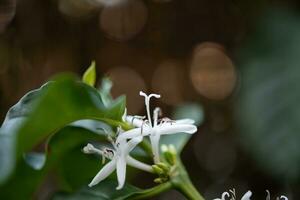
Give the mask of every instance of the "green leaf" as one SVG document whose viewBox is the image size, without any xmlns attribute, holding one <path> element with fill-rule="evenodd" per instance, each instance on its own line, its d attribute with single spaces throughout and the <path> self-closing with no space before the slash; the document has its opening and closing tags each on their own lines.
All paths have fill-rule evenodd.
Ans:
<svg viewBox="0 0 300 200">
<path fill-rule="evenodd" d="M 195 125 L 199 126 L 203 121 L 204 119 L 204 114 L 203 109 L 199 104 L 195 103 L 188 103 L 179 106 L 175 108 L 175 112 L 173 114 L 173 119 L 178 119 L 189 118 L 194 120 L 195 121 Z M 180 153 L 183 149 L 187 142 L 188 142 L 192 135 L 183 133 L 176 133 L 178 134 L 168 135 L 162 136 L 160 143 L 163 144 L 171 144 L 175 146 L 176 150 Z"/>
<path fill-rule="evenodd" d="M 47 156 L 39 154 L 46 158 L 45 165 L 39 170 L 35 170 L 29 166 L 23 159 L 19 160 L 16 169 L 14 173 L 4 185 L 0 186 L 0 199 L 31 199 L 37 188 L 41 184 L 48 173 L 54 169 L 58 169 L 60 167 L 60 163 L 67 157 L 75 157 L 74 152 L 77 152 L 85 156 L 81 151 L 82 147 L 87 143 L 91 141 L 98 141 L 104 138 L 105 136 L 100 136 L 82 128 L 68 126 L 62 129 L 49 140 L 47 147 Z M 94 173 L 98 170 L 97 162 L 93 160 L 93 163 L 90 162 L 84 163 L 88 165 L 79 165 L 82 167 L 81 176 L 86 175 L 87 179 L 91 177 L 94 174 L 87 174 L 87 172 Z M 31 164 L 34 160 L 34 164 L 40 166 L 45 161 L 37 160 L 35 156 L 32 156 L 33 160 L 29 161 Z M 70 163 L 75 166 L 81 163 Z M 92 167 L 95 166 L 92 172 L 90 166 Z"/>
<path fill-rule="evenodd" d="M 93 87 L 95 86 L 96 78 L 96 69 L 95 65 L 96 67 L 95 61 L 92 61 L 91 65 L 89 67 L 84 73 L 82 79 L 83 82 Z"/>
<path fill-rule="evenodd" d="M 130 196 L 135 194 L 136 192 L 140 192 L 141 190 L 135 187 L 128 184 L 125 184 L 124 188 L 122 190 L 118 190 L 114 189 L 117 187 L 117 182 L 112 180 L 104 180 L 97 185 L 91 188 L 90 189 L 87 185 L 75 193 L 73 194 L 61 193 L 54 196 L 53 200 L 83 200 L 81 199 L 88 200 L 122 200 L 129 199 Z"/>
<path fill-rule="evenodd" d="M 2 156 L 0 166 L 0 182 L 9 176 L 13 170 L 17 160 L 21 158 L 23 154 L 32 150 L 34 146 L 38 144 L 48 137 L 67 125 L 73 122 L 84 119 L 91 119 L 103 121 L 111 125 L 116 126 L 123 125 L 122 118 L 125 108 L 125 98 L 121 97 L 115 101 L 108 107 L 105 107 L 97 90 L 79 81 L 71 75 L 66 76 L 62 76 L 53 81 L 45 87 L 40 89 L 41 95 L 36 101 L 29 97 L 36 96 L 30 93 L 20 100 L 8 113 L 4 123 L 0 130 L 0 153 Z"/>
</svg>

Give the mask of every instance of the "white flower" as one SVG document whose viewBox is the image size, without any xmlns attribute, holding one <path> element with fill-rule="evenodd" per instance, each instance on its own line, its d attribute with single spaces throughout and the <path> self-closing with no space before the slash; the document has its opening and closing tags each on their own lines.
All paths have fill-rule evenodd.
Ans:
<svg viewBox="0 0 300 200">
<path fill-rule="evenodd" d="M 250 200 L 251 195 L 252 197 L 252 193 L 253 192 L 249 191 L 245 193 L 241 199 L 242 200 Z"/>
<path fill-rule="evenodd" d="M 132 151 L 142 140 L 144 137 L 140 136 L 132 139 L 127 142 L 126 140 L 122 140 L 115 144 L 113 142 L 114 149 L 105 148 L 102 150 L 95 148 L 93 145 L 89 144 L 83 148 L 83 152 L 88 154 L 95 153 L 101 155 L 104 159 L 107 158 L 111 160 L 100 170 L 90 183 L 89 186 L 91 187 L 97 184 L 106 178 L 116 169 L 117 173 L 118 185 L 117 190 L 122 189 L 124 185 L 126 176 L 126 164 L 139 169 L 146 171 L 151 172 L 152 170 L 151 166 L 143 163 L 131 157 L 128 152 Z"/>
<path fill-rule="evenodd" d="M 230 196 L 228 192 L 223 192 L 221 198 L 216 198 L 213 200 L 227 200 L 225 199 L 230 197 Z"/>
<path fill-rule="evenodd" d="M 230 195 L 228 192 L 224 192 L 222 195 L 221 199 L 219 198 L 213 199 L 216 200 L 225 200 L 225 199 L 230 197 L 230 200 L 236 200 L 235 191 L 235 189 L 231 190 L 230 191 Z M 252 193 L 251 191 L 247 191 L 249 192 L 245 193 L 241 199 L 242 200 L 250 200 L 251 195 L 252 197 Z M 282 196 L 276 198 L 276 200 L 288 200 L 288 198 L 287 197 L 282 195 Z M 270 192 L 267 190 L 266 189 L 267 195 L 266 200 L 271 200 L 270 196 Z"/>
<path fill-rule="evenodd" d="M 166 135 L 178 133 L 187 133 L 192 134 L 197 131 L 197 126 L 193 125 L 194 121 L 190 119 L 177 120 L 173 120 L 166 118 L 158 119 L 161 111 L 159 108 L 155 108 L 153 112 L 153 118 L 151 118 L 150 109 L 150 101 L 151 97 L 160 98 L 160 95 L 154 94 L 147 95 L 143 92 L 140 92 L 140 95 L 145 97 L 145 102 L 147 114 L 147 118 L 148 119 L 144 120 L 145 117 L 137 116 L 126 116 L 125 120 L 129 123 L 138 128 L 133 129 L 127 132 L 127 134 L 123 134 L 119 139 L 124 139 L 133 138 L 141 134 L 144 136 L 149 136 L 150 138 L 155 163 L 159 162 L 159 142 L 161 135 Z"/>
<path fill-rule="evenodd" d="M 230 189 L 230 194 L 227 192 L 225 192 L 223 193 L 221 198 L 217 198 L 213 200 L 225 200 L 230 197 L 230 200 L 236 200 L 235 189 L 231 190 Z M 253 192 L 249 191 L 245 193 L 241 199 L 242 200 L 250 200 L 251 195 L 252 197 L 252 193 Z"/>
<path fill-rule="evenodd" d="M 282 195 L 281 196 L 276 198 L 276 200 L 288 200 L 288 198 L 286 196 Z M 266 190 L 267 194 L 266 200 L 270 200 L 271 198 L 269 190 Z"/>
</svg>

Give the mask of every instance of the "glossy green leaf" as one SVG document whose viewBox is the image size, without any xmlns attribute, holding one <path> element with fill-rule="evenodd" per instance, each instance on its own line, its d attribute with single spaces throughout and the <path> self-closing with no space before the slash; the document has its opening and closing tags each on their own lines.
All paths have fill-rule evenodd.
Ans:
<svg viewBox="0 0 300 200">
<path fill-rule="evenodd" d="M 75 193 L 73 194 L 62 193 L 54 196 L 53 200 L 106 200 L 122 200 L 129 199 L 130 196 L 135 194 L 136 192 L 140 192 L 141 190 L 135 187 L 128 184 L 125 184 L 124 188 L 122 190 L 118 190 L 114 189 L 117 187 L 117 182 L 113 180 L 106 180 L 101 182 L 97 185 L 91 188 L 90 189 L 87 185 Z"/>
<path fill-rule="evenodd" d="M 79 154 L 83 154 L 81 151 L 82 147 L 87 143 L 93 141 L 98 141 L 105 138 L 105 135 L 100 136 L 82 128 L 68 126 L 62 129 L 49 140 L 47 147 L 47 156 L 43 155 L 46 159 L 45 164 L 40 170 L 36 170 L 30 167 L 23 159 L 19 160 L 14 173 L 4 185 L 0 186 L 0 199 L 31 199 L 33 195 L 45 178 L 50 171 L 56 170 L 60 167 L 60 163 L 67 157 L 71 158 L 77 156 L 77 154 L 72 154 L 75 152 Z M 93 163 L 89 162 L 85 167 L 81 165 L 82 168 L 81 175 L 86 175 L 87 178 L 90 178 L 92 174 L 86 174 L 96 172 L 97 168 L 97 162 L 93 160 Z M 42 161 L 36 160 L 37 156 L 33 156 L 34 161 L 39 167 Z M 75 166 L 80 163 L 70 163 Z M 89 166 L 94 167 L 94 171 L 91 171 L 91 168 Z"/>
<path fill-rule="evenodd" d="M 65 126 L 73 122 L 84 119 L 91 119 L 103 121 L 114 126 L 123 125 L 121 121 L 125 108 L 125 98 L 122 97 L 113 102 L 109 107 L 105 107 L 97 90 L 79 81 L 72 76 L 64 76 L 57 79 L 38 91 L 41 91 L 41 96 L 36 100 L 31 100 L 32 94 L 26 96 L 15 106 L 8 113 L 4 123 L 0 130 L 0 138 L 6 139 L 0 139 L 1 153 L 3 162 L 0 163 L 0 182 L 4 180 L 13 170 L 17 159 L 22 157 L 23 153 L 30 151 L 36 145 Z"/>
<path fill-rule="evenodd" d="M 89 67 L 84 73 L 82 79 L 83 82 L 93 87 L 95 86 L 96 80 L 96 65 L 95 61 L 92 61 L 91 65 Z"/>
</svg>

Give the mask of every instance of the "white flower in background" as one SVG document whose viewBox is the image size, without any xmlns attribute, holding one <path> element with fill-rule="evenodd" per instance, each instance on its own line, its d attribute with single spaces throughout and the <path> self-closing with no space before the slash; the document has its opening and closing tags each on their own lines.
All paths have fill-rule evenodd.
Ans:
<svg viewBox="0 0 300 200">
<path fill-rule="evenodd" d="M 125 140 L 119 141 L 119 143 L 113 143 L 114 149 L 105 148 L 102 150 L 95 148 L 93 145 L 89 144 L 83 148 L 83 152 L 89 154 L 95 153 L 101 155 L 103 159 L 107 158 L 111 160 L 104 166 L 92 180 L 89 185 L 91 187 L 97 184 L 106 178 L 116 169 L 117 173 L 118 185 L 117 190 L 122 189 L 124 185 L 126 176 L 126 166 L 127 164 L 133 167 L 146 171 L 151 172 L 152 170 L 151 166 L 150 166 L 135 159 L 128 154 L 132 151 L 143 139 L 142 135 L 129 140 L 128 142 Z"/>
<path fill-rule="evenodd" d="M 286 196 L 282 195 L 281 196 L 276 198 L 276 200 L 288 200 L 288 198 Z M 266 190 L 267 194 L 266 200 L 271 200 L 271 198 L 269 190 Z"/>
<path fill-rule="evenodd" d="M 213 200 L 225 200 L 229 198 L 231 199 L 229 200 L 236 200 L 235 189 L 231 190 L 230 189 L 230 194 L 227 192 L 225 192 L 223 193 L 221 198 L 217 198 Z M 251 200 L 250 197 L 252 196 L 252 192 L 251 191 L 247 191 L 249 192 L 245 193 L 241 199 L 242 200 Z M 282 196 L 276 198 L 276 200 L 288 200 L 288 198 L 287 197 L 282 195 Z M 270 192 L 267 190 L 266 189 L 267 195 L 266 200 L 271 200 L 270 196 Z"/>
<path fill-rule="evenodd" d="M 159 156 L 159 142 L 161 135 L 166 135 L 178 133 L 187 133 L 192 134 L 197 131 L 197 126 L 193 125 L 194 121 L 190 119 L 173 120 L 166 118 L 158 119 L 161 112 L 160 108 L 155 108 L 153 112 L 153 118 L 151 118 L 150 109 L 150 101 L 151 97 L 160 98 L 160 95 L 156 94 L 152 94 L 148 95 L 143 92 L 140 92 L 140 95 L 145 97 L 145 103 L 147 114 L 147 119 L 143 119 L 146 117 L 136 116 L 126 116 L 125 119 L 127 122 L 138 128 L 133 129 L 128 131 L 119 138 L 120 140 L 125 139 L 137 137 L 141 134 L 144 136 L 149 136 L 150 138 L 153 153 L 154 157 L 154 162 L 157 163 L 160 161 Z"/>
<path fill-rule="evenodd" d="M 236 200 L 236 198 L 235 189 L 229 190 L 230 192 L 231 193 L 225 192 L 223 193 L 221 198 L 217 198 L 213 200 L 225 200 L 229 198 L 231 199 L 229 200 Z M 253 192 L 249 191 L 245 193 L 241 199 L 242 200 L 250 200 L 251 195 L 252 197 L 252 193 Z"/>
</svg>

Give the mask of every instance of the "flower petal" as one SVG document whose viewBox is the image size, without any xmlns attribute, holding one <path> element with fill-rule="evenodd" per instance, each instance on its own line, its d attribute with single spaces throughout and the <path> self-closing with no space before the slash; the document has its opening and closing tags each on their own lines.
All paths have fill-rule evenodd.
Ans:
<svg viewBox="0 0 300 200">
<path fill-rule="evenodd" d="M 244 194 L 244 196 L 240 199 L 243 200 L 250 200 L 251 195 L 252 197 L 252 193 L 253 192 L 249 191 L 248 192 Z"/>
<path fill-rule="evenodd" d="M 216 198 L 212 200 L 224 200 L 228 197 L 229 199 L 230 196 L 228 192 L 224 192 L 223 191 L 222 196 L 221 198 Z"/>
<path fill-rule="evenodd" d="M 129 140 L 125 146 L 123 151 L 124 151 L 125 154 L 129 154 L 129 152 L 131 152 L 141 141 L 142 143 L 143 137 L 144 136 L 140 136 L 133 138 Z"/>
<path fill-rule="evenodd" d="M 129 115 L 125 117 L 126 122 L 130 123 L 131 124 L 135 127 L 142 127 L 144 123 L 143 119 L 141 118 L 143 117 L 131 116 Z"/>
<path fill-rule="evenodd" d="M 178 124 L 193 124 L 196 122 L 192 119 L 187 118 L 185 119 L 175 120 L 175 123 Z"/>
<path fill-rule="evenodd" d="M 135 128 L 128 131 L 126 131 L 119 135 L 116 142 L 118 143 L 119 142 L 123 140 L 130 139 L 141 136 L 146 136 L 150 134 L 151 129 L 148 127 L 143 126 L 145 127 L 141 128 Z"/>
<path fill-rule="evenodd" d="M 97 184 L 106 178 L 115 170 L 116 166 L 116 159 L 113 159 L 113 160 L 106 164 L 97 174 L 90 183 L 89 186 L 90 187 L 91 187 Z"/>
<path fill-rule="evenodd" d="M 159 145 L 160 135 L 158 134 L 154 134 L 156 135 L 150 135 L 150 138 L 152 149 L 153 154 L 154 158 L 154 162 L 156 163 L 160 162 L 160 156 Z"/>
<path fill-rule="evenodd" d="M 197 127 L 195 125 L 187 124 L 175 124 L 165 123 L 157 127 L 158 129 L 159 134 L 164 135 L 179 133 L 187 133 L 192 134 L 196 132 L 197 131 Z"/>
<path fill-rule="evenodd" d="M 151 172 L 152 172 L 152 167 L 149 165 L 139 161 L 132 157 L 131 156 L 127 156 L 127 164 L 138 169 L 140 169 L 144 171 Z"/>
<path fill-rule="evenodd" d="M 118 190 L 122 189 L 125 183 L 126 173 L 126 160 L 124 156 L 120 156 L 117 160 L 117 171 L 118 187 L 116 189 Z"/>
</svg>

